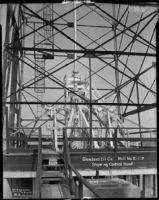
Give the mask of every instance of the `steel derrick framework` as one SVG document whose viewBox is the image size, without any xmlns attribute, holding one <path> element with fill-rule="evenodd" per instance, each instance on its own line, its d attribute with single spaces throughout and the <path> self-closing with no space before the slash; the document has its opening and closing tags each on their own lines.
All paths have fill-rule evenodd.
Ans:
<svg viewBox="0 0 159 200">
<path fill-rule="evenodd" d="M 9 127 L 15 128 L 22 127 L 24 128 L 32 126 L 32 131 L 35 127 L 44 126 L 54 120 L 51 113 L 52 111 L 49 106 L 56 106 L 57 112 L 57 117 L 56 121 L 60 127 L 66 126 L 65 114 L 66 106 L 76 104 L 86 104 L 90 109 L 90 127 L 94 126 L 91 121 L 97 120 L 92 115 L 92 107 L 96 105 L 100 106 L 101 104 L 115 108 L 117 114 L 123 122 L 131 123 L 140 130 L 138 133 L 142 133 L 141 129 L 150 127 L 148 130 L 157 128 L 145 124 L 148 122 L 147 116 L 152 112 L 155 118 L 154 110 L 156 106 L 156 76 L 155 72 L 156 60 L 156 49 L 155 28 L 159 11 L 156 7 L 144 7 L 144 9 L 136 10 L 131 5 L 113 4 L 92 4 L 82 3 L 74 5 L 73 3 L 65 4 L 25 4 L 7 5 L 6 32 L 4 47 L 3 72 L 3 89 L 4 115 L 6 105 L 9 110 Z M 81 81 L 87 81 L 90 87 L 90 98 L 88 99 L 66 85 L 65 78 L 70 73 L 73 77 L 77 76 L 81 77 Z M 39 90 L 45 88 L 43 95 L 43 99 L 39 99 L 34 89 L 38 87 L 38 82 L 45 80 L 45 84 L 39 86 Z M 66 101 L 65 91 L 79 98 L 79 102 Z M 40 116 L 36 116 L 37 104 L 40 104 L 44 114 Z M 95 87 L 99 94 L 98 98 L 94 99 L 91 95 Z M 53 18 L 47 18 L 43 11 L 47 9 Z M 44 64 L 44 69 L 39 63 L 41 60 Z M 50 31 L 49 35 L 46 34 L 46 29 Z M 40 40 L 37 42 L 36 38 L 40 36 Z M 38 56 L 38 62 L 36 62 Z"/>
</svg>

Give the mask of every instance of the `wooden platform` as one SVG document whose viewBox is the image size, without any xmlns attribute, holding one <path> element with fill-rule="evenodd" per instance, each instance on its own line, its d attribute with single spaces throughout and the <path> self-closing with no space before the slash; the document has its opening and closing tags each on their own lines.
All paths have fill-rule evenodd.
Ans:
<svg viewBox="0 0 159 200">
<path fill-rule="evenodd" d="M 20 155 L 14 154 L 16 155 L 6 155 L 8 156 L 3 155 L 3 171 L 36 171 L 37 169 L 37 156 L 35 155 L 27 155 L 27 153 L 24 157 L 24 155 Z"/>
<path fill-rule="evenodd" d="M 146 175 L 150 174 L 149 175 L 153 174 L 157 174 L 157 169 L 151 168 L 153 169 L 147 169 L 149 170 L 145 169 L 124 169 L 118 170 L 120 169 L 112 170 L 99 170 L 98 173 L 99 171 L 99 176 L 114 176 L 129 175 L 136 175 L 140 174 L 141 175 L 148 174 Z M 82 170 L 78 170 L 81 175 L 85 177 L 89 177 L 96 176 L 96 170 L 89 169 L 86 169 Z M 77 176 L 74 174 L 73 172 L 73 176 Z"/>
<path fill-rule="evenodd" d="M 3 178 L 34 178 L 36 177 L 37 165 L 37 156 L 33 154 L 7 154 L 3 155 Z"/>
</svg>

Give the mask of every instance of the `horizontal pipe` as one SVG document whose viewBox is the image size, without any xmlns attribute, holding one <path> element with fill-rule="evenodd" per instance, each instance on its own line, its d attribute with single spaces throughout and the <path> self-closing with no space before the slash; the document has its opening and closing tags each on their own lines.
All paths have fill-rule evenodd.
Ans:
<svg viewBox="0 0 159 200">
<path fill-rule="evenodd" d="M 111 103 L 95 102 L 90 102 L 86 103 L 82 102 L 61 102 L 45 101 L 41 102 L 29 101 L 28 102 L 22 101 L 15 101 L 17 102 L 13 101 L 15 102 L 11 101 L 7 101 L 9 102 L 2 102 L 5 104 L 16 104 L 14 105 L 21 104 L 36 104 L 34 105 L 39 104 L 48 104 L 63 105 L 105 105 L 120 106 L 118 105 L 123 106 L 144 106 L 148 108 L 153 106 L 156 107 L 157 105 L 156 103 L 150 104 L 142 104 L 134 103 L 132 104 L 128 103 L 130 104 L 126 103 Z"/>
<path fill-rule="evenodd" d="M 65 49 L 53 49 L 41 48 L 25 47 L 13 47 L 7 46 L 6 49 L 13 49 L 11 50 L 15 49 L 21 51 L 38 51 L 43 53 L 47 53 L 42 51 L 53 52 L 57 52 L 74 53 L 82 53 L 87 55 L 88 54 L 92 54 L 107 55 L 109 54 L 118 55 L 141 56 L 147 56 L 156 57 L 156 54 L 154 53 L 149 53 L 135 52 L 131 52 L 115 51 L 102 51 L 90 49 L 84 50 Z"/>
<path fill-rule="evenodd" d="M 99 155 L 97 154 L 101 155 L 103 153 L 105 154 L 110 153 L 114 154 L 114 152 L 117 156 L 118 152 L 120 156 L 120 153 L 126 153 L 128 154 L 137 153 L 141 154 L 140 153 L 148 154 L 146 153 L 156 153 L 157 149 L 157 147 L 140 147 L 138 148 L 131 147 L 127 148 L 118 148 L 116 153 L 114 150 L 114 149 L 109 148 L 101 149 L 92 149 L 92 155 L 94 154 Z M 75 151 L 75 149 L 70 151 L 70 156 L 75 155 L 79 155 L 84 154 L 86 157 L 86 155 L 90 155 L 90 152 L 88 152 L 88 149 L 76 149 Z"/>
<path fill-rule="evenodd" d="M 150 141 L 148 142 L 152 141 L 150 142 L 154 141 L 157 142 L 157 137 L 155 138 L 116 138 L 115 140 L 117 141 L 115 142 L 122 141 Z M 74 138 L 72 137 L 67 139 L 69 140 L 67 141 L 87 141 L 90 139 L 88 138 L 83 138 L 77 137 L 79 138 L 75 137 Z M 109 141 L 114 141 L 114 139 L 114 138 L 93 138 L 90 140 L 95 141 L 106 141 L 104 142 Z"/>
<path fill-rule="evenodd" d="M 105 129 L 103 130 L 108 129 L 122 129 L 121 127 L 107 127 L 109 128 L 103 127 L 99 127 L 95 126 L 97 127 L 93 127 L 93 129 L 102 129 L 100 130 Z M 78 130 L 83 129 L 91 129 L 88 127 L 80 127 L 74 128 L 76 127 L 66 127 L 64 128 L 65 130 L 70 129 Z M 138 127 L 124 127 L 123 129 L 139 129 Z M 156 129 L 156 127 L 141 127 L 141 129 Z"/>
<path fill-rule="evenodd" d="M 77 130 L 83 129 L 88 130 L 91 128 L 87 127 L 76 127 L 78 128 L 72 127 L 65 127 L 64 130 L 70 129 Z M 108 129 L 121 129 L 123 128 L 117 127 L 112 127 L 108 128 L 104 127 L 99 127 L 95 126 L 97 127 L 91 127 L 94 129 L 101 129 L 99 130 L 105 129 L 103 130 Z M 142 129 L 146 130 L 148 129 L 151 133 L 152 129 L 156 129 L 154 130 L 157 131 L 157 128 L 155 127 L 143 127 L 139 128 Z M 32 127 L 18 127 L 18 130 L 28 129 L 32 129 Z M 140 129 L 137 127 L 124 127 L 123 129 L 132 129 L 136 130 L 134 129 Z M 22 121 L 35 121 L 35 119 L 22 119 Z M 36 129 L 40 129 L 37 127 L 33 128 Z M 49 121 L 48 118 L 47 121 Z M 9 127 L 8 127 L 9 129 L 11 128 Z M 43 120 L 45 120 L 44 118 Z M 16 131 L 16 128 L 15 129 Z"/>
<path fill-rule="evenodd" d="M 45 89 L 65 89 L 62 87 L 47 87 L 45 86 Z M 95 90 L 103 90 L 101 91 L 106 90 L 108 90 L 109 91 L 113 89 L 98 88 Z M 28 89 L 34 89 L 35 87 L 30 87 L 32 86 L 28 87 L 26 88 Z M 36 87 L 36 89 L 38 88 L 39 89 L 43 89 L 44 87 Z M 94 90 L 93 87 L 92 90 Z"/>
</svg>

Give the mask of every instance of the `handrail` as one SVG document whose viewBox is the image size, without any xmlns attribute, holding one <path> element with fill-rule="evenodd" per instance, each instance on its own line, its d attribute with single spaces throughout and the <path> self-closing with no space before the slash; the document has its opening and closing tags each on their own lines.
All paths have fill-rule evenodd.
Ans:
<svg viewBox="0 0 159 200">
<path fill-rule="evenodd" d="M 135 138 L 116 138 L 116 141 L 134 141 L 132 142 L 137 141 L 157 141 L 157 138 L 139 138 L 133 137 Z M 68 141 L 88 141 L 88 138 L 74 137 L 70 137 L 69 136 Z M 94 137 L 96 138 L 92 138 L 92 141 L 114 141 L 114 138 L 108 138 Z M 20 140 L 22 139 L 18 139 L 16 140 Z"/>
<path fill-rule="evenodd" d="M 100 192 L 93 186 L 84 178 L 80 175 L 80 174 L 74 167 L 71 163 L 70 154 L 69 150 L 67 137 L 65 133 L 64 136 L 64 144 L 65 142 L 64 148 L 65 146 L 64 151 L 64 155 L 66 159 L 65 160 L 67 163 L 66 164 L 76 175 L 79 180 L 80 181 L 94 194 L 95 194 L 96 197 L 100 198 L 104 198 L 104 196 L 101 192 L 100 190 Z"/>
<path fill-rule="evenodd" d="M 91 186 L 93 185 L 89 183 L 86 179 L 81 176 L 79 172 L 75 169 L 71 163 L 68 163 L 73 172 L 74 172 L 80 181 L 92 192 L 99 198 L 104 198 L 105 197 L 101 192 L 100 190 L 100 192 L 93 186 Z"/>
<path fill-rule="evenodd" d="M 114 128 L 114 136 L 112 137 L 94 137 L 90 140 L 98 142 L 96 141 L 110 142 L 112 141 L 114 145 L 114 148 L 109 148 L 109 146 L 106 145 L 101 147 L 102 148 L 92 148 L 92 152 L 98 151 L 98 150 L 109 151 L 109 150 L 114 152 L 115 150 L 115 152 L 122 149 L 122 151 L 127 150 L 125 151 L 129 151 L 134 150 L 134 147 L 136 146 L 139 151 L 142 150 L 144 151 L 148 149 L 147 148 L 150 148 L 150 151 L 156 149 L 157 147 L 157 140 L 156 135 L 147 135 L 150 137 L 144 137 L 144 135 L 141 139 L 141 137 L 134 136 L 136 137 L 121 137 L 117 135 L 117 128 Z M 69 137 L 67 138 L 68 142 L 72 142 L 77 141 L 83 142 L 88 141 L 89 137 L 89 135 L 86 137 L 82 137 L 82 134 L 81 136 L 75 137 Z M 73 152 L 78 150 L 79 151 L 83 151 L 84 149 L 88 151 L 90 150 L 90 144 L 88 147 L 80 149 L 72 149 L 69 151 Z M 87 127 L 81 128 L 82 127 L 78 127 L 73 129 L 79 130 L 84 129 L 88 130 L 91 129 Z M 145 149 L 145 145 L 140 145 L 140 142 L 150 143 L 148 147 L 147 145 Z M 118 146 L 118 142 L 120 145 L 121 141 L 123 143 L 124 141 L 127 145 L 125 146 Z M 66 136 L 67 134 L 67 130 L 72 129 L 67 127 L 66 129 L 65 127 Z M 101 129 L 102 131 L 103 127 L 99 128 L 96 127 L 92 129 Z M 136 144 L 134 146 L 134 141 Z M 103 129 L 107 129 L 109 128 L 105 128 Z"/>
<path fill-rule="evenodd" d="M 29 146 L 27 146 L 29 142 L 37 141 L 38 137 L 37 138 L 31 137 L 27 135 L 24 134 L 22 137 L 18 137 L 18 135 L 17 135 L 20 130 L 24 128 L 20 127 L 18 127 L 18 130 L 13 133 L 9 133 L 9 130 L 10 128 L 7 126 L 8 124 L 6 119 L 6 127 L 8 127 L 6 130 L 6 134 L 7 150 L 8 153 L 12 152 L 17 153 L 34 153 L 38 151 L 38 149 L 36 148 L 26 148 Z M 10 142 L 14 142 L 14 141 L 18 142 L 22 142 L 23 144 L 23 146 L 19 147 L 21 146 L 15 147 L 10 145 Z M 40 129 L 39 128 L 38 126 L 36 129 L 35 127 L 35 131 Z M 6 117 L 7 115 L 7 107 L 6 109 Z M 27 129 L 31 129 L 30 127 Z"/>
</svg>

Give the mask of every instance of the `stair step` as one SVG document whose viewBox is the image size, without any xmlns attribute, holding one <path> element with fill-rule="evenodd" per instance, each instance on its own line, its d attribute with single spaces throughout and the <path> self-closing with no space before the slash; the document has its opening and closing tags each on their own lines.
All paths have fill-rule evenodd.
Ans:
<svg viewBox="0 0 159 200">
<path fill-rule="evenodd" d="M 46 158 L 43 158 L 42 161 L 42 165 L 53 165 L 64 164 L 64 162 L 63 158 L 51 158 L 53 157 L 49 158 L 50 157 Z"/>
<path fill-rule="evenodd" d="M 43 171 L 42 176 L 42 178 L 49 177 L 64 177 L 64 173 L 59 171 Z"/>
<path fill-rule="evenodd" d="M 63 167 L 65 165 L 63 164 L 54 163 L 50 164 L 42 164 L 42 167 Z"/>
<path fill-rule="evenodd" d="M 45 135 L 43 133 L 41 137 L 44 138 L 52 138 L 53 136 L 49 134 L 50 135 Z M 39 134 L 35 134 L 33 135 L 29 136 L 32 138 L 39 138 Z"/>
<path fill-rule="evenodd" d="M 59 170 L 60 171 L 64 169 L 64 166 L 42 166 L 42 169 L 46 171 L 55 171 Z"/>
<path fill-rule="evenodd" d="M 48 159 L 44 158 L 46 159 L 42 159 L 42 165 L 53 165 L 58 164 L 57 161 L 58 158 L 46 158 Z"/>
<path fill-rule="evenodd" d="M 53 183 L 57 182 L 61 182 L 63 179 L 63 177 L 50 177 L 52 178 L 48 177 L 47 178 L 43 178 L 42 180 L 42 184 L 50 183 L 51 185 L 51 181 Z"/>
<path fill-rule="evenodd" d="M 58 152 L 54 150 L 48 150 L 44 149 L 46 150 L 43 149 L 42 151 L 43 155 L 47 155 L 45 156 L 50 155 L 52 155 L 53 156 L 61 154 L 63 152 Z"/>
<path fill-rule="evenodd" d="M 52 142 L 50 141 L 42 141 L 42 145 L 52 145 Z M 28 142 L 28 145 L 39 145 L 39 142 L 38 141 L 34 141 L 32 142 Z"/>
<path fill-rule="evenodd" d="M 58 167 L 64 167 L 66 165 L 62 164 L 56 164 L 48 165 L 50 164 L 46 164 L 42 165 L 42 167 L 46 168 L 50 168 L 53 167 L 51 168 Z"/>
</svg>

